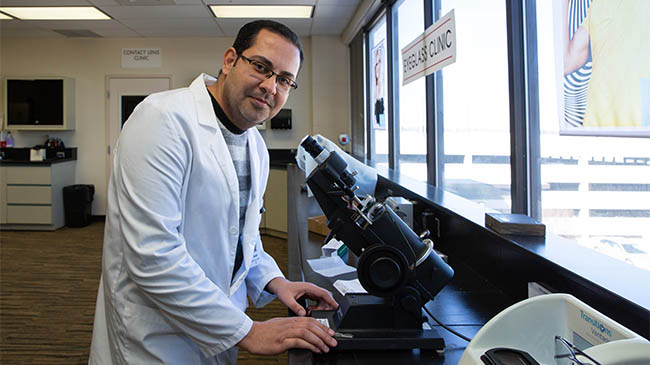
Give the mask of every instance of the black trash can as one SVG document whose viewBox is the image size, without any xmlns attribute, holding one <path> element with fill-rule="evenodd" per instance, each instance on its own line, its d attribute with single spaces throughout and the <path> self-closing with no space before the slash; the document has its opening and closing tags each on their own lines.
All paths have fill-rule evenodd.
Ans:
<svg viewBox="0 0 650 365">
<path fill-rule="evenodd" d="M 65 224 L 68 227 L 83 227 L 89 225 L 91 218 L 91 209 L 94 196 L 94 185 L 77 184 L 75 185 L 65 186 L 63 189 Z"/>
</svg>

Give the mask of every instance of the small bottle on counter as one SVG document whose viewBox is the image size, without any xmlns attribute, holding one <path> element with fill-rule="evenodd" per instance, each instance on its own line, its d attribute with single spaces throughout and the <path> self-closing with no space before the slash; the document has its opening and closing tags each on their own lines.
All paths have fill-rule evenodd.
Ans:
<svg viewBox="0 0 650 365">
<path fill-rule="evenodd" d="M 6 137 L 6 147 L 9 148 L 14 147 L 14 142 L 13 137 L 10 131 L 8 131 Z"/>
</svg>

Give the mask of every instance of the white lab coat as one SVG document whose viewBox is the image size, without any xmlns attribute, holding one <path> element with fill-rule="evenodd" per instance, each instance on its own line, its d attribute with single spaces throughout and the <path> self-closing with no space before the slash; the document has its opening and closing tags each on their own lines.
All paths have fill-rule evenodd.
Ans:
<svg viewBox="0 0 650 365">
<path fill-rule="evenodd" d="M 251 169 L 251 190 L 243 234 L 243 265 L 230 285 L 239 234 L 239 193 L 236 172 L 217 122 L 206 86 L 216 80 L 203 73 L 189 87 L 150 95 L 136 108 L 124 128 L 116 148 L 109 187 L 102 271 L 98 295 L 90 359 L 91 364 L 202 364 L 229 363 L 227 350 L 235 346 L 250 330 L 253 321 L 245 314 L 247 294 L 256 306 L 263 306 L 275 297 L 263 289 L 271 279 L 283 276 L 273 258 L 264 252 L 259 234 L 262 199 L 268 176 L 268 151 L 258 131 L 254 127 L 247 132 Z"/>
</svg>

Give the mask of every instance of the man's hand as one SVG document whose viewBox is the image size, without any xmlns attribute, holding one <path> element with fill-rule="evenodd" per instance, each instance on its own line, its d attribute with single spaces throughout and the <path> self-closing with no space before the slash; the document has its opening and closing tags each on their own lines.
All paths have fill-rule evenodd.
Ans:
<svg viewBox="0 0 650 365">
<path fill-rule="evenodd" d="M 263 322 L 254 322 L 252 327 L 248 334 L 239 342 L 238 346 L 247 351 L 253 354 L 264 355 L 274 355 L 282 353 L 292 348 L 301 348 L 310 350 L 316 353 L 329 352 L 329 348 L 337 345 L 336 340 L 332 337 L 335 332 L 312 318 L 302 317 L 290 317 L 288 318 L 276 318 Z"/>
<path fill-rule="evenodd" d="M 267 290 L 277 295 L 278 299 L 297 315 L 302 316 L 306 315 L 304 308 L 295 300 L 301 297 L 305 296 L 317 302 L 316 306 L 309 307 L 310 310 L 332 310 L 338 308 L 338 304 L 333 298 L 330 292 L 313 284 L 304 282 L 292 282 L 282 278 L 273 278 L 267 285 Z"/>
</svg>

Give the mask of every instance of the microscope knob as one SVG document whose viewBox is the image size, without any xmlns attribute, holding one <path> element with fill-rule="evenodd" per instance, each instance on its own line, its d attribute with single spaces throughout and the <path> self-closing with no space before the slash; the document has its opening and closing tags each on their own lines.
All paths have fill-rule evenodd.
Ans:
<svg viewBox="0 0 650 365">
<path fill-rule="evenodd" d="M 403 307 L 408 308 L 413 308 L 418 306 L 418 302 L 417 298 L 412 295 L 409 295 L 401 299 L 401 303 Z"/>
<path fill-rule="evenodd" d="M 421 296 L 417 290 L 411 286 L 407 286 L 398 294 L 401 298 L 400 303 L 406 310 L 412 313 L 417 314 L 421 312 L 421 305 L 422 300 Z"/>
</svg>

